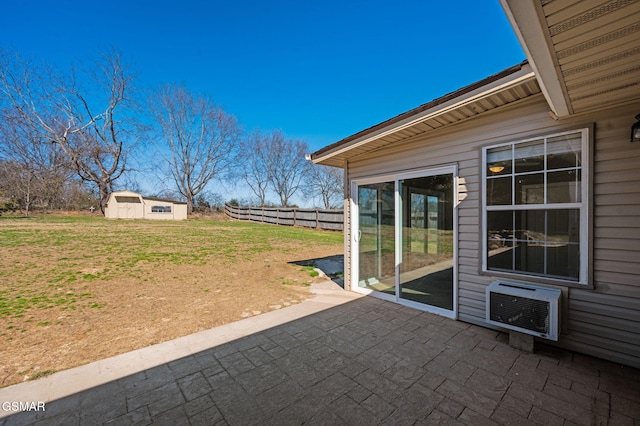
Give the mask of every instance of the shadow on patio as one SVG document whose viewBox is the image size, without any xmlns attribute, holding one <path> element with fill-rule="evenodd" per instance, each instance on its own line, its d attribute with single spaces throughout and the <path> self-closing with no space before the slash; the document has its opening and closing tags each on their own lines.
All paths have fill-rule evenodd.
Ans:
<svg viewBox="0 0 640 426">
<path fill-rule="evenodd" d="M 0 401 L 37 401 L 42 395 L 49 394 L 45 412 L 24 412 L 0 419 L 0 425 L 41 424 L 193 424 L 273 425 L 320 424 L 502 424 L 553 423 L 582 425 L 611 423 L 632 424 L 640 422 L 640 371 L 546 346 L 537 354 L 525 354 L 508 346 L 506 334 L 437 316 L 370 297 L 358 297 L 329 283 L 316 287 L 317 298 L 292 307 L 240 321 L 241 332 L 225 326 L 145 349 L 136 357 L 124 355 L 62 372 L 41 380 L 0 389 Z M 92 372 L 118 375 L 119 365 L 128 375 L 96 385 Z M 150 367 L 147 357 L 159 352 L 177 354 L 175 358 Z M 65 392 L 64 388 L 73 389 L 73 379 L 86 381 L 86 390 Z"/>
</svg>

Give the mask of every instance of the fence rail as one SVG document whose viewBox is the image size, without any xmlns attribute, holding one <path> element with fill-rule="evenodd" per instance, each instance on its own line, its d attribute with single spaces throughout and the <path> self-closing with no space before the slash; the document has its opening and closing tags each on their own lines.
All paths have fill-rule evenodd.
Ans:
<svg viewBox="0 0 640 426">
<path fill-rule="evenodd" d="M 225 203 L 224 210 L 226 215 L 234 219 L 281 225 L 298 226 L 319 229 L 342 231 L 344 215 L 343 210 L 339 209 L 315 209 L 250 207 L 232 206 Z"/>
</svg>

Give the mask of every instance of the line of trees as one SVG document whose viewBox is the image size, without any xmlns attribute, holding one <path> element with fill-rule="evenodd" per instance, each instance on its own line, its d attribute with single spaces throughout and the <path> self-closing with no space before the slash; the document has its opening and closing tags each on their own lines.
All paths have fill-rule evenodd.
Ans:
<svg viewBox="0 0 640 426">
<path fill-rule="evenodd" d="M 280 206 L 289 206 L 293 196 L 300 193 L 309 198 L 320 197 L 321 207 L 332 208 L 341 207 L 343 189 L 341 169 L 317 165 L 311 163 L 305 159 L 305 154 L 309 152 L 309 146 L 303 141 L 288 138 L 279 130 L 267 132 L 256 131 L 247 136 L 242 142 L 236 168 L 236 179 L 246 184 L 254 196 L 256 205 L 263 206 L 270 204 L 267 199 L 270 190 L 279 198 Z"/>
<path fill-rule="evenodd" d="M 110 192 L 131 185 L 133 174 L 148 172 L 151 167 L 161 175 L 155 180 L 163 185 L 155 190 L 168 192 L 186 200 L 190 211 L 199 204 L 205 203 L 212 184 L 217 181 L 238 182 L 253 195 L 254 204 L 266 205 L 270 194 L 276 194 L 282 207 L 290 205 L 295 195 L 318 200 L 328 209 L 342 204 L 342 175 L 340 170 L 314 164 L 304 159 L 310 148 L 304 141 L 290 139 L 280 130 L 245 133 L 236 119 L 214 103 L 210 98 L 193 94 L 183 86 L 167 85 L 146 94 L 136 88 L 134 74 L 124 65 L 120 52 L 110 51 L 89 63 L 64 72 L 42 63 L 25 60 L 14 52 L 0 48 L 0 206 L 12 204 L 27 212 L 34 206 L 49 208 L 87 207 L 97 200 L 100 210 L 104 212 Z"/>
</svg>

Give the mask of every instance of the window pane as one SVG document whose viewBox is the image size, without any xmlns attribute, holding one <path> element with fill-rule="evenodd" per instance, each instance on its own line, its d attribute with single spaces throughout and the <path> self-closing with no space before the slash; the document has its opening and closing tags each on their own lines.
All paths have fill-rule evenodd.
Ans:
<svg viewBox="0 0 640 426">
<path fill-rule="evenodd" d="M 515 195 L 516 199 L 516 204 L 544 204 L 544 173 L 536 173 L 536 174 L 516 176 L 516 191 Z"/>
<path fill-rule="evenodd" d="M 171 213 L 171 206 L 152 206 L 151 211 L 153 213 Z"/>
<path fill-rule="evenodd" d="M 516 231 L 516 237 L 518 240 L 544 242 L 546 240 L 545 231 L 545 210 L 531 210 L 529 211 L 515 211 Z"/>
<path fill-rule="evenodd" d="M 393 200 L 395 192 L 395 185 L 392 181 L 360 186 L 358 188 L 358 219 L 360 240 L 358 246 L 359 255 L 358 286 L 378 291 L 394 292 L 393 278 L 395 274 L 395 234 L 394 205 Z"/>
<path fill-rule="evenodd" d="M 487 213 L 487 224 L 488 238 L 495 240 L 514 239 L 513 216 L 513 211 L 492 211 Z"/>
<path fill-rule="evenodd" d="M 562 209 L 558 210 L 547 210 L 547 240 L 549 244 L 564 244 L 568 242 L 579 243 L 580 239 L 580 226 L 579 209 Z"/>
<path fill-rule="evenodd" d="M 544 141 L 536 141 L 534 142 L 516 144 L 514 153 L 515 159 L 515 172 L 519 173 L 543 170 L 544 168 Z"/>
<path fill-rule="evenodd" d="M 500 246 L 496 246 L 496 240 L 489 240 L 488 245 L 489 249 L 487 255 L 487 267 L 491 270 L 506 270 L 508 271 L 513 270 L 513 241 L 502 241 Z"/>
<path fill-rule="evenodd" d="M 512 205 L 511 195 L 512 197 L 512 176 L 506 177 L 487 179 L 487 205 Z"/>
<path fill-rule="evenodd" d="M 547 203 L 573 203 L 581 201 L 581 170 L 566 170 L 564 171 L 550 172 L 547 176 Z"/>
<path fill-rule="evenodd" d="M 547 144 L 547 169 L 553 169 L 579 167 L 581 166 L 581 133 L 575 133 L 577 134 L 566 135 L 548 139 Z"/>
<path fill-rule="evenodd" d="M 543 243 L 535 242 L 517 241 L 515 251 L 515 270 L 525 272 L 540 274 L 544 274 L 544 258 L 545 252 Z"/>
<path fill-rule="evenodd" d="M 550 245 L 547 249 L 547 274 L 559 277 L 575 279 L 579 279 L 579 269 L 580 261 L 579 244 L 568 243 L 570 244 L 558 245 Z"/>
<path fill-rule="evenodd" d="M 512 149 L 511 145 L 506 147 L 496 148 L 487 151 L 487 176 L 494 176 L 510 174 L 512 170 Z"/>
<path fill-rule="evenodd" d="M 444 174 L 410 179 L 400 180 L 402 221 L 401 245 L 402 249 L 399 268 L 399 297 L 405 300 L 409 300 L 449 310 L 453 310 L 453 271 L 454 245 L 453 241 L 454 223 L 454 174 Z"/>
</svg>

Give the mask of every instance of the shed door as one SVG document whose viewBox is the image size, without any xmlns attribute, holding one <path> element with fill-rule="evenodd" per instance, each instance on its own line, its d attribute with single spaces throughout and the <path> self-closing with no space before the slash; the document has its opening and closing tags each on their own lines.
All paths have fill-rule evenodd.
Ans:
<svg viewBox="0 0 640 426">
<path fill-rule="evenodd" d="M 118 218 L 125 219 L 133 219 L 137 218 L 136 215 L 137 205 L 133 203 L 127 202 L 121 203 L 118 204 Z"/>
<path fill-rule="evenodd" d="M 456 275 L 455 252 L 456 238 L 455 167 L 448 167 L 384 178 L 378 181 L 371 179 L 353 182 L 355 199 L 352 253 L 353 264 L 352 288 L 357 291 L 374 294 L 379 297 L 451 317 L 456 316 Z"/>
</svg>

